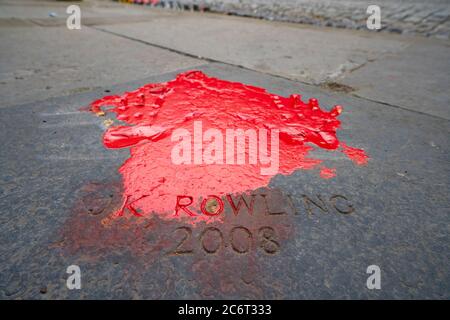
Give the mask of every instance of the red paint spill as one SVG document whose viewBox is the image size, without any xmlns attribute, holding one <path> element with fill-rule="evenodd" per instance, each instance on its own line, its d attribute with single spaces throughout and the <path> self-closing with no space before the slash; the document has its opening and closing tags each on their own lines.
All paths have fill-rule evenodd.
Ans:
<svg viewBox="0 0 450 320">
<path fill-rule="evenodd" d="M 352 161 L 358 165 L 366 165 L 368 161 L 368 157 L 364 151 L 364 150 L 348 146 L 345 143 L 341 142 L 340 144 L 342 148 L 342 152 L 347 155 L 347 157 L 351 159 Z"/>
<path fill-rule="evenodd" d="M 320 176 L 325 179 L 329 179 L 335 177 L 336 175 L 336 170 L 337 169 L 333 168 L 322 167 L 320 172 Z"/>
<path fill-rule="evenodd" d="M 148 84 L 132 92 L 127 92 L 120 96 L 107 96 L 92 103 L 90 108 L 94 112 L 114 112 L 118 119 L 127 124 L 109 128 L 105 133 L 103 139 L 104 145 L 109 148 L 130 147 L 131 157 L 119 168 L 124 184 L 123 205 L 117 214 L 122 215 L 125 208 L 135 215 L 147 215 L 153 212 L 173 219 L 177 196 L 184 195 L 193 197 L 193 208 L 200 208 L 201 199 L 211 195 L 223 196 L 230 193 L 241 193 L 268 185 L 272 175 L 261 175 L 261 164 L 230 165 L 226 164 L 190 164 L 174 165 L 171 159 L 171 151 L 176 143 L 171 141 L 171 134 L 174 129 L 183 128 L 193 132 L 193 122 L 202 120 L 203 132 L 211 128 L 218 129 L 225 134 L 225 129 L 279 129 L 280 134 L 279 153 L 279 173 L 287 175 L 298 169 L 311 169 L 321 163 L 320 159 L 309 158 L 307 153 L 316 148 L 335 150 L 341 145 L 348 157 L 358 164 L 365 164 L 368 160 L 363 150 L 348 147 L 337 139 L 336 131 L 341 124 L 337 117 L 342 111 L 341 106 L 336 106 L 329 112 L 322 110 L 315 98 L 303 103 L 299 94 L 285 97 L 269 93 L 263 89 L 235 82 L 231 82 L 209 77 L 197 70 L 180 74 L 174 80 L 164 83 Z M 203 215 L 201 219 L 212 219 Z"/>
</svg>

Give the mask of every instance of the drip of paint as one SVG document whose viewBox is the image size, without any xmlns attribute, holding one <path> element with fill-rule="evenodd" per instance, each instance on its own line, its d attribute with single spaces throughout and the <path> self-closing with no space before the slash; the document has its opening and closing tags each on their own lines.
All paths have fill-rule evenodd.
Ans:
<svg viewBox="0 0 450 320">
<path fill-rule="evenodd" d="M 368 157 L 364 151 L 364 150 L 348 146 L 344 143 L 342 141 L 340 145 L 343 153 L 347 155 L 347 157 L 351 159 L 352 161 L 358 165 L 366 165 L 368 161 Z"/>
<path fill-rule="evenodd" d="M 279 173 L 287 175 L 298 169 L 311 169 L 320 164 L 321 160 L 308 157 L 308 153 L 315 148 L 335 150 L 341 145 L 344 149 L 344 153 L 358 164 L 366 164 L 367 158 L 363 150 L 352 148 L 340 143 L 335 134 L 341 123 L 337 118 L 342 111 L 341 106 L 336 106 L 329 112 L 321 109 L 316 98 L 303 103 L 300 95 L 295 94 L 285 97 L 270 93 L 264 89 L 235 82 L 230 82 L 207 76 L 198 70 L 180 74 L 173 80 L 165 83 L 149 84 L 120 96 L 107 96 L 91 104 L 91 112 L 112 112 L 125 124 L 108 128 L 103 137 L 104 145 L 109 148 L 130 147 L 130 157 L 119 170 L 123 177 L 124 191 L 124 204 L 118 213 L 123 215 L 123 209 L 128 208 L 132 213 L 145 215 L 155 213 L 173 218 L 177 195 L 190 196 L 194 199 L 192 206 L 198 208 L 202 198 L 212 195 L 221 196 L 249 191 L 268 185 L 272 175 L 261 175 L 262 163 L 237 165 L 223 164 L 174 164 L 171 157 L 172 151 L 176 143 L 172 141 L 171 136 L 175 129 L 185 129 L 192 133 L 195 121 L 201 121 L 203 133 L 209 129 L 216 129 L 226 135 L 226 129 L 257 130 L 263 128 L 268 130 L 279 129 Z M 330 177 L 331 169 L 322 175 Z M 245 151 L 247 160 L 249 151 L 248 146 Z M 267 149 L 271 150 L 269 137 Z M 207 149 L 202 145 L 200 151 Z"/>
<path fill-rule="evenodd" d="M 322 167 L 320 172 L 320 176 L 325 179 L 330 179 L 336 176 L 336 170 L 337 169 L 333 168 Z"/>
</svg>

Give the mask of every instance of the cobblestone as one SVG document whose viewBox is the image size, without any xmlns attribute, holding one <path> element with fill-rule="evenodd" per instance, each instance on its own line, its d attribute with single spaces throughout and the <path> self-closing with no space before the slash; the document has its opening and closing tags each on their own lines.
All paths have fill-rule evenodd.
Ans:
<svg viewBox="0 0 450 320">
<path fill-rule="evenodd" d="M 450 26 L 448 22 L 450 15 L 450 5 L 448 1 L 442 0 L 435 0 L 424 2 L 415 0 L 397 1 L 379 0 L 375 1 L 359 0 L 246 0 L 161 0 L 156 6 L 181 9 L 204 10 L 241 16 L 248 16 L 263 19 L 308 24 L 322 26 L 355 29 L 366 29 L 366 21 L 369 16 L 366 12 L 368 5 L 372 4 L 379 5 L 381 9 L 382 32 L 389 32 L 407 34 L 415 34 L 449 40 Z M 134 0 L 142 3 L 143 0 Z"/>
</svg>

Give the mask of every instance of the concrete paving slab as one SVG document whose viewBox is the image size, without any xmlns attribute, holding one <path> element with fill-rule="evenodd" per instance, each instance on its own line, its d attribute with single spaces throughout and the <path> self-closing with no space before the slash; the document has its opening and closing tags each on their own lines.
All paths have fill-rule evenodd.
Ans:
<svg viewBox="0 0 450 320">
<path fill-rule="evenodd" d="M 389 54 L 349 74 L 340 82 L 358 89 L 355 93 L 359 96 L 430 114 L 450 120 L 450 46 L 449 42 L 418 39 L 409 46 L 403 50 L 396 53 Z"/>
<path fill-rule="evenodd" d="M 326 160 L 341 173 L 332 180 L 322 180 L 316 172 L 299 170 L 289 176 L 275 176 L 271 182 L 272 191 L 266 191 L 274 210 L 286 213 L 269 217 L 258 205 L 254 217 L 243 214 L 229 224 L 213 225 L 227 235 L 233 226 L 243 226 L 251 230 L 265 224 L 277 232 L 279 247 L 269 255 L 259 249 L 240 255 L 227 246 L 215 254 L 204 253 L 198 240 L 207 225 L 192 226 L 151 219 L 125 218 L 114 224 L 101 224 L 105 217 L 120 205 L 121 185 L 117 169 L 128 156 L 127 150 L 107 150 L 102 146 L 103 119 L 78 109 L 95 99 L 104 96 L 104 88 L 32 104 L 0 109 L 1 134 L 0 175 L 0 248 L 2 259 L 0 266 L 0 298 L 58 298 L 197 298 L 428 298 L 449 299 L 449 166 L 449 121 L 319 89 L 315 87 L 227 65 L 212 63 L 197 67 L 209 75 L 263 87 L 277 94 L 302 93 L 306 99 L 313 96 L 319 99 L 321 106 L 328 109 L 335 104 L 343 105 L 341 137 L 353 146 L 365 148 L 371 158 L 367 167 L 354 167 L 345 157 Z M 175 72 L 108 88 L 113 95 L 148 83 L 173 79 Z M 82 290 L 66 289 L 66 268 L 73 264 L 80 265 L 82 274 Z M 381 290 L 368 290 L 366 268 L 373 263 L 381 267 Z M 188 235 L 191 227 L 192 235 L 186 244 L 195 248 L 194 253 L 171 254 L 179 242 Z M 320 203 L 319 196 L 325 201 L 327 210 L 314 205 L 310 200 Z"/>
<path fill-rule="evenodd" d="M 152 16 L 157 16 L 164 13 L 156 13 L 150 10 L 142 10 L 142 7 L 110 1 L 88 0 L 70 2 L 72 1 L 20 0 L 22 1 L 8 0 L 0 0 L 0 19 L 15 17 L 20 17 L 26 19 L 41 19 L 45 18 L 51 20 L 68 17 L 66 10 L 69 5 L 76 4 L 81 8 L 82 18 L 103 17 L 137 16 L 143 15 Z M 53 17 L 48 16 L 51 13 L 55 13 Z"/>
<path fill-rule="evenodd" d="M 0 27 L 0 39 L 2 46 L 0 53 L 0 92 L 1 100 L 0 107 L 14 105 L 46 99 L 50 97 L 73 94 L 79 92 L 91 91 L 95 88 L 121 83 L 204 63 L 204 61 L 195 59 L 126 39 L 111 35 L 86 27 L 79 30 L 69 30 L 64 27 L 34 27 Z"/>
<path fill-rule="evenodd" d="M 251 69 L 303 81 L 310 83 L 321 83 L 347 73 L 384 54 L 397 52 L 407 45 L 407 41 L 397 37 L 381 37 L 375 33 L 338 30 L 323 29 L 300 25 L 204 14 L 202 15 L 184 12 L 158 18 L 148 22 L 125 25 L 103 25 L 98 28 L 122 35 L 191 54 L 223 62 L 244 66 Z"/>
</svg>

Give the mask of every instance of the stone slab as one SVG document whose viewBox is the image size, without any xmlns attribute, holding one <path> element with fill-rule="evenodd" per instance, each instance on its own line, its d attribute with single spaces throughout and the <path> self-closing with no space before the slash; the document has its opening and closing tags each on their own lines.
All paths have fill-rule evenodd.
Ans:
<svg viewBox="0 0 450 320">
<path fill-rule="evenodd" d="M 449 299 L 449 165 L 449 121 L 319 89 L 315 87 L 227 65 L 212 63 L 197 67 L 209 75 L 259 86 L 282 95 L 301 93 L 306 99 L 315 96 L 326 110 L 336 103 L 345 106 L 340 118 L 343 125 L 338 135 L 351 145 L 365 149 L 371 158 L 366 167 L 356 167 L 344 156 L 326 158 L 325 164 L 337 168 L 337 178 L 326 180 L 320 178 L 317 170 L 298 170 L 289 176 L 275 175 L 266 191 L 271 208 L 265 211 L 258 205 L 252 217 L 244 210 L 237 218 L 221 225 L 187 225 L 155 219 L 125 218 L 106 225 L 101 222 L 120 204 L 121 186 L 118 168 L 128 156 L 127 150 L 107 150 L 102 146 L 103 119 L 78 109 L 105 95 L 105 88 L 30 104 L 0 109 L 1 134 L 0 173 L 0 298 L 5 299 L 31 298 L 36 299 L 100 299 L 123 298 L 172 299 L 234 298 L 289 299 L 327 299 L 426 298 Z M 245 254 L 234 251 L 229 236 L 233 227 L 244 227 L 252 232 L 255 245 Z M 210 255 L 202 246 L 212 244 L 200 237 L 207 227 L 216 227 L 223 233 L 227 246 Z M 170 80 L 179 71 L 106 88 L 113 94 L 136 88 L 146 83 Z M 67 290 L 67 267 L 74 264 L 81 267 L 82 290 Z M 258 230 L 264 227 L 272 227 L 279 245 L 269 253 L 264 251 Z M 368 290 L 366 268 L 374 264 L 381 267 L 381 290 Z M 187 240 L 181 248 L 192 248 L 193 252 L 174 252 L 185 236 Z M 318 196 L 326 203 L 327 211 L 317 207 L 310 200 L 320 203 Z"/>
</svg>

